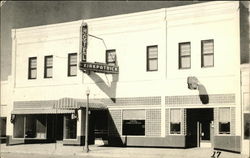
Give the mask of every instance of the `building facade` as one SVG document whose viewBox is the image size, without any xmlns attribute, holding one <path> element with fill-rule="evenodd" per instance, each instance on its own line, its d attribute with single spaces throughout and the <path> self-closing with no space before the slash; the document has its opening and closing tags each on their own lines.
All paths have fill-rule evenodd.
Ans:
<svg viewBox="0 0 250 158">
<path fill-rule="evenodd" d="M 72 22 L 12 30 L 12 72 L 10 82 L 13 87 L 7 116 L 7 132 L 8 144 L 61 141 L 65 144 L 83 145 L 85 135 L 85 110 L 88 103 L 90 108 L 89 131 L 92 144 L 97 139 L 105 140 L 110 145 L 125 146 L 153 146 L 186 148 L 191 147 L 211 147 L 238 152 L 248 153 L 247 144 L 249 138 L 243 137 L 244 125 L 242 110 L 242 95 L 249 97 L 249 90 L 242 91 L 241 63 L 243 54 L 248 57 L 249 49 L 241 49 L 246 46 L 241 41 L 242 36 L 247 36 L 240 31 L 246 25 L 241 25 L 241 16 L 244 12 L 239 2 L 224 2 L 210 2 L 185 6 L 159 9 L 150 11 L 92 19 L 82 20 Z M 84 38 L 83 23 L 87 24 L 88 38 L 84 43 Z M 244 119 L 248 121 L 247 109 L 244 113 Z M 88 102 L 85 90 L 90 90 Z M 114 73 L 101 73 L 105 71 L 117 71 Z M 87 67 L 93 71 L 83 72 Z M 249 109 L 249 102 L 244 105 Z M 83 50 L 82 46 L 88 44 Z"/>
</svg>

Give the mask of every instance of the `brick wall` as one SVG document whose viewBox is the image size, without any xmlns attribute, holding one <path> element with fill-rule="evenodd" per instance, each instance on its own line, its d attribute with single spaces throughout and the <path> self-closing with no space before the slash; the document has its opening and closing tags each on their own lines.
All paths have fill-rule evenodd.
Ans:
<svg viewBox="0 0 250 158">
<path fill-rule="evenodd" d="M 235 134 L 235 129 L 236 119 L 235 121 L 236 117 L 235 119 L 236 115 L 236 108 L 235 107 L 231 107 L 231 121 L 230 125 L 231 123 L 230 131 L 231 135 L 235 135 L 236 133 Z"/>
<path fill-rule="evenodd" d="M 148 136 L 161 136 L 161 110 L 159 109 L 148 109 L 147 111 L 146 109 L 146 114 L 145 131 L 145 135 Z"/>
<path fill-rule="evenodd" d="M 117 137 L 122 135 L 122 123 L 121 125 L 122 117 L 122 111 L 120 110 L 109 110 L 109 114 L 108 125 L 109 136 L 115 136 Z"/>
</svg>

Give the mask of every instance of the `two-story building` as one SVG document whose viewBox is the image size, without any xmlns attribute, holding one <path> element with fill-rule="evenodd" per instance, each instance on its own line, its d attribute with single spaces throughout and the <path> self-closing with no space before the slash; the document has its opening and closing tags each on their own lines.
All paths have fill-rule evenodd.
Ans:
<svg viewBox="0 0 250 158">
<path fill-rule="evenodd" d="M 241 29 L 248 25 L 241 25 L 241 18 L 245 9 L 239 2 L 212 2 L 134 13 L 48 25 L 17 29 L 12 29 L 12 65 L 11 84 L 13 88 L 10 108 L 7 119 L 7 128 L 8 144 L 61 141 L 65 144 L 83 145 L 85 135 L 85 107 L 89 103 L 90 108 L 89 130 L 91 141 L 99 137 L 108 141 L 108 145 L 131 146 L 153 146 L 186 148 L 191 147 L 211 147 L 238 152 L 249 152 L 246 148 L 248 138 L 243 136 L 241 76 L 241 67 L 242 55 L 249 54 L 249 49 L 241 49 L 247 45 L 242 44 L 242 36 L 249 38 L 249 34 L 241 33 Z M 82 28 L 87 24 L 88 39 Z M 86 89 L 89 93 L 89 102 L 87 101 Z M 93 71 L 82 72 L 89 69 Z M 249 103 L 245 107 L 249 108 Z"/>
</svg>

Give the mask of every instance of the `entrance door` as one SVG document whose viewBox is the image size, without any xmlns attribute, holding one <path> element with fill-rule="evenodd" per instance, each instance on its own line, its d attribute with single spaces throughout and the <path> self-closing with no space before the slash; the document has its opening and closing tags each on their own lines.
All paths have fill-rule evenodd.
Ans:
<svg viewBox="0 0 250 158">
<path fill-rule="evenodd" d="M 206 108 L 202 109 L 187 109 L 187 128 L 188 140 L 187 144 L 191 147 L 211 147 L 211 131 L 210 127 L 213 120 L 213 109 L 211 108 Z"/>
</svg>

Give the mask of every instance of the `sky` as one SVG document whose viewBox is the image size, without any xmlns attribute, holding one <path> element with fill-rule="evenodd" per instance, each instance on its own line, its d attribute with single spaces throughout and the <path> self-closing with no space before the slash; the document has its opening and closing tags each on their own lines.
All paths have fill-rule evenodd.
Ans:
<svg viewBox="0 0 250 158">
<path fill-rule="evenodd" d="M 7 80 L 8 77 L 11 73 L 11 53 L 12 49 L 11 36 L 11 29 L 21 28 L 42 25 L 59 23 L 92 18 L 102 17 L 121 14 L 150 10 L 156 9 L 198 3 L 202 3 L 196 0 L 192 1 L 182 1 L 177 0 L 173 1 L 8 1 L 4 3 L 1 7 L 1 46 L 1 81 Z"/>
</svg>

